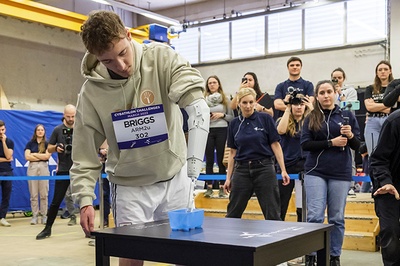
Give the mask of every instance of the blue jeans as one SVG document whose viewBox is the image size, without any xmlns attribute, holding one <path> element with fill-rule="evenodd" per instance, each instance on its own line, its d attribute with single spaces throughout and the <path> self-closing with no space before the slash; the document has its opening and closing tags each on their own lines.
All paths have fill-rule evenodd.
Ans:
<svg viewBox="0 0 400 266">
<path fill-rule="evenodd" d="M 5 218 L 8 211 L 9 205 L 12 189 L 12 181 L 10 180 L 0 180 L 0 184 L 2 191 L 2 198 L 0 208 L 0 219 L 3 218 Z M 13 172 L 11 171 L 9 172 L 0 172 L 0 176 L 13 176 Z"/>
<path fill-rule="evenodd" d="M 325 216 L 325 210 L 327 207 L 328 223 L 334 225 L 334 226 L 330 233 L 330 256 L 340 256 L 344 237 L 344 213 L 347 195 L 352 181 L 347 181 L 328 179 L 328 180 L 312 175 L 305 175 L 304 185 L 305 184 L 307 211 L 307 222 L 314 223 L 323 223 Z"/>
<path fill-rule="evenodd" d="M 273 162 L 270 158 L 268 159 L 260 160 L 260 163 L 256 164 L 243 164 L 235 163 L 234 169 L 231 180 L 231 191 L 229 197 L 229 202 L 227 208 L 227 213 L 226 217 L 233 218 L 241 218 L 251 196 L 255 193 L 264 216 L 265 220 L 280 220 L 280 200 L 278 184 Z"/>
<path fill-rule="evenodd" d="M 383 117 L 373 117 L 369 116 L 366 123 L 365 128 L 364 134 L 365 142 L 367 146 L 368 155 L 371 156 L 371 154 L 375 148 L 378 142 L 379 137 L 381 130 L 383 124 L 387 118 L 387 116 Z"/>
</svg>

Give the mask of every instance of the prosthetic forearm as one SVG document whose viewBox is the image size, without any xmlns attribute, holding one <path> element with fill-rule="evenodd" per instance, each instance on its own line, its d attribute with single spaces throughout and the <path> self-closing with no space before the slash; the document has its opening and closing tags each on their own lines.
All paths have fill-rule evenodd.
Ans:
<svg viewBox="0 0 400 266">
<path fill-rule="evenodd" d="M 204 154 L 208 136 L 210 120 L 210 110 L 204 99 L 196 100 L 189 105 L 185 107 L 185 110 L 188 114 L 188 127 L 189 131 L 187 160 L 188 168 L 188 176 L 193 179 L 193 177 L 197 179 L 200 173 L 204 156 Z"/>
</svg>

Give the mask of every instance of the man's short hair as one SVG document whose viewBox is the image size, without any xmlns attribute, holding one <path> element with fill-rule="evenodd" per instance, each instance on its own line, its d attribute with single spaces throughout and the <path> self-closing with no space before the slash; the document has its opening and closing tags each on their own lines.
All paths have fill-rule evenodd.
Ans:
<svg viewBox="0 0 400 266">
<path fill-rule="evenodd" d="M 290 57 L 287 62 L 287 66 L 289 66 L 290 63 L 294 61 L 299 61 L 302 67 L 302 60 L 298 57 Z"/>
<path fill-rule="evenodd" d="M 5 122 L 2 120 L 0 120 L 0 127 L 5 126 Z"/>
<path fill-rule="evenodd" d="M 109 11 L 99 10 L 101 11 L 95 11 L 90 13 L 87 20 L 83 24 L 81 27 L 81 31 L 80 35 L 85 46 L 87 50 L 91 53 L 96 55 L 100 55 L 111 48 L 112 48 L 112 42 L 116 40 L 126 38 L 126 29 L 120 17 L 116 13 Z"/>
</svg>

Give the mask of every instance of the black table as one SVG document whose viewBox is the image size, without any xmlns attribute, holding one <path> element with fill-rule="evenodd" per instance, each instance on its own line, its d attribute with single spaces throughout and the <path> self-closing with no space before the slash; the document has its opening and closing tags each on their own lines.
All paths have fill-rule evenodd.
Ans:
<svg viewBox="0 0 400 266">
<path fill-rule="evenodd" d="M 109 256 L 112 256 L 185 265 L 197 265 L 201 266 L 224 265 L 234 266 L 239 265 L 247 266 L 254 265 L 275 265 L 317 250 L 318 265 L 329 265 L 329 232 L 332 225 L 275 221 L 237 219 L 229 218 L 218 218 L 204 217 L 203 229 L 195 229 L 188 232 L 178 231 L 171 231 L 168 220 L 116 228 L 110 228 L 92 233 L 96 238 L 96 266 L 110 266 Z"/>
</svg>

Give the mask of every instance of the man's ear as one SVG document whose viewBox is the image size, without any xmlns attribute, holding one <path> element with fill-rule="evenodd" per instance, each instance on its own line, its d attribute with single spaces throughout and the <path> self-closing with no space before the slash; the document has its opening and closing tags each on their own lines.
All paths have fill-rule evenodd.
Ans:
<svg viewBox="0 0 400 266">
<path fill-rule="evenodd" d="M 131 41 L 131 33 L 128 28 L 127 30 L 126 28 L 126 36 L 129 41 Z"/>
</svg>

